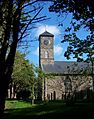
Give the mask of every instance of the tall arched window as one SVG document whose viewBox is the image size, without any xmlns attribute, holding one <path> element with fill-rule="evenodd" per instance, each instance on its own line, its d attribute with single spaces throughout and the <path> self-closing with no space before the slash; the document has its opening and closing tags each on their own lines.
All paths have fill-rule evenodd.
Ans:
<svg viewBox="0 0 94 119">
<path fill-rule="evenodd" d="M 65 87 L 65 92 L 71 92 L 72 90 L 72 84 L 71 80 L 69 76 L 66 76 L 64 83 Z"/>
<path fill-rule="evenodd" d="M 45 51 L 45 58 L 48 58 L 49 56 L 49 55 L 48 51 Z"/>
</svg>

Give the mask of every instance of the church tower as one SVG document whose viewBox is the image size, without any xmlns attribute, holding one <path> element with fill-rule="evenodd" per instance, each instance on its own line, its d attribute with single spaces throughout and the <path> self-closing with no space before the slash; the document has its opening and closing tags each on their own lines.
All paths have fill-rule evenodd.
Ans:
<svg viewBox="0 0 94 119">
<path fill-rule="evenodd" d="M 46 31 L 44 33 L 40 34 L 39 39 L 39 65 L 41 68 L 42 64 L 54 64 L 54 47 L 53 49 L 54 43 L 54 35 Z"/>
</svg>

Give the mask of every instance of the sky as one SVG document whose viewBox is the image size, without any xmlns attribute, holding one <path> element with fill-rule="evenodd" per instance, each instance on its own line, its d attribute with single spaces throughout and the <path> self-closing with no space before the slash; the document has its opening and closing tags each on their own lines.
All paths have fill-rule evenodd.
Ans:
<svg viewBox="0 0 94 119">
<path fill-rule="evenodd" d="M 29 37 L 28 38 L 28 39 L 35 40 L 35 41 L 31 43 L 30 47 L 28 47 L 28 53 L 26 57 L 26 60 L 27 58 L 30 62 L 31 63 L 36 64 L 34 65 L 38 65 L 39 63 L 39 43 L 38 39 L 40 34 L 44 32 L 45 30 L 53 34 L 54 36 L 54 60 L 57 61 L 64 61 L 68 60 L 64 57 L 64 52 L 66 51 L 68 44 L 69 43 L 61 43 L 61 42 L 63 38 L 65 28 L 68 26 L 71 20 L 71 15 L 66 16 L 68 17 L 65 16 L 57 17 L 58 14 L 50 12 L 49 13 L 48 6 L 50 5 L 45 3 L 45 6 L 42 12 L 41 11 L 41 15 L 45 15 L 49 18 L 51 19 L 47 20 L 46 20 L 42 22 L 40 22 L 36 24 L 37 28 L 32 30 L 30 33 Z M 83 30 L 79 30 L 81 31 L 78 31 L 78 35 L 80 38 L 84 38 L 87 34 L 87 32 Z M 62 21 L 63 25 L 62 27 L 58 26 L 59 22 L 60 24 Z M 72 58 L 69 60 L 74 61 L 76 60 Z"/>
</svg>

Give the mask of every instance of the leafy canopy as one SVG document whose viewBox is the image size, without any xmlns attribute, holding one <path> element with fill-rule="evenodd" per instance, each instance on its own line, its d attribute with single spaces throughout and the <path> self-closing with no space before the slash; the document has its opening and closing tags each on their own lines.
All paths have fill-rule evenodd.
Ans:
<svg viewBox="0 0 94 119">
<path fill-rule="evenodd" d="M 68 42 L 69 44 L 68 48 L 67 49 L 67 50 L 64 55 L 66 55 L 64 56 L 68 58 L 66 59 L 70 59 L 71 54 L 75 59 L 76 57 L 78 61 L 84 61 L 82 60 L 88 61 L 92 61 L 94 60 L 93 56 L 94 58 L 94 1 L 92 0 L 54 0 L 52 4 L 49 9 L 50 12 L 55 12 L 60 14 L 58 15 L 67 15 L 71 13 L 72 17 L 70 24 L 70 26 L 65 29 L 65 33 L 64 38 L 62 41 L 62 43 L 64 42 Z M 81 29 L 82 28 L 83 28 L 87 30 L 88 32 L 89 30 L 89 35 L 84 39 L 82 39 L 77 36 L 76 32 Z M 86 58 L 84 59 L 83 57 L 85 53 Z"/>
<path fill-rule="evenodd" d="M 12 76 L 12 80 L 14 85 L 15 85 L 15 92 L 17 93 L 21 91 L 26 90 L 31 92 L 33 84 L 35 83 L 35 78 L 36 80 L 34 65 L 29 63 L 29 61 L 25 59 L 25 54 L 22 54 L 17 51 L 16 53 L 14 65 Z"/>
</svg>

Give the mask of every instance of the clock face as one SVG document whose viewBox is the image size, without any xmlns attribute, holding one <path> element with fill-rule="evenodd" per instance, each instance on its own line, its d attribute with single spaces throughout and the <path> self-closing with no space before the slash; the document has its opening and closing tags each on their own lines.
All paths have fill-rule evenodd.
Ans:
<svg viewBox="0 0 94 119">
<path fill-rule="evenodd" d="M 48 40 L 44 40 L 44 44 L 47 45 L 49 44 L 49 41 Z"/>
</svg>

